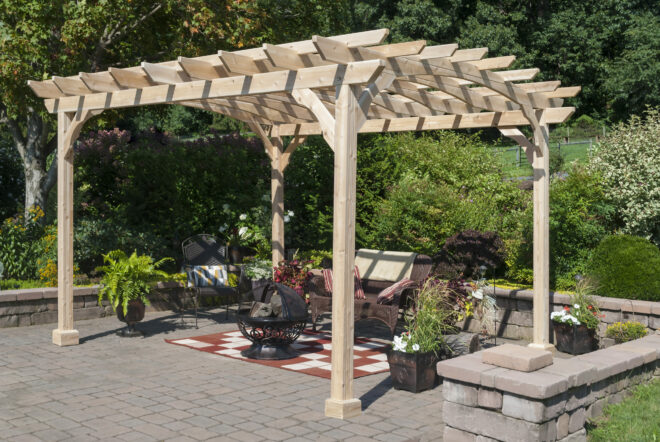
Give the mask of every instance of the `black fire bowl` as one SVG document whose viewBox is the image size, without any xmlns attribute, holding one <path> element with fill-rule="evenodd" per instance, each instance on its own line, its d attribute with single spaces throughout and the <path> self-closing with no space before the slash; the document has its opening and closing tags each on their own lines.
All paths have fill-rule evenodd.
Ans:
<svg viewBox="0 0 660 442">
<path fill-rule="evenodd" d="M 242 351 L 241 354 L 245 357 L 252 359 L 267 360 L 280 360 L 294 358 L 300 353 L 290 346 L 301 334 L 306 324 L 307 320 L 289 320 L 278 318 L 266 318 L 252 317 L 245 315 L 240 315 L 237 320 L 238 326 L 244 337 L 253 343 L 249 348 Z"/>
</svg>

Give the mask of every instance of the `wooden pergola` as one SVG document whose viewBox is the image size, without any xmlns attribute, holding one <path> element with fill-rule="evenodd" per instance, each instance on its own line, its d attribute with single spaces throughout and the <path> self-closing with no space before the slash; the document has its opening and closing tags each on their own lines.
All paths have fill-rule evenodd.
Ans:
<svg viewBox="0 0 660 442">
<path fill-rule="evenodd" d="M 522 146 L 534 170 L 534 329 L 532 346 L 553 349 L 549 341 L 549 171 L 548 125 L 565 122 L 575 109 L 563 106 L 563 98 L 576 96 L 580 87 L 560 87 L 560 81 L 532 82 L 539 69 L 505 70 L 516 60 L 514 56 L 486 58 L 487 48 L 459 49 L 456 44 L 426 46 L 425 40 L 382 45 L 389 31 L 384 29 L 329 37 L 316 36 L 309 40 L 215 54 L 160 63 L 143 63 L 139 66 L 28 82 L 35 94 L 44 99 L 47 111 L 58 114 L 58 328 L 53 331 L 53 343 L 62 346 L 79 344 L 79 336 L 73 322 L 73 145 L 85 121 L 105 110 L 159 104 L 176 104 L 213 111 L 244 121 L 263 141 L 271 162 L 273 264 L 284 258 L 283 175 L 293 151 L 311 134 L 322 134 L 334 153 L 332 357 L 331 391 L 324 407 L 328 416 L 345 418 L 361 414 L 361 403 L 353 393 L 353 275 L 355 239 L 357 133 L 364 133 L 495 127 Z M 518 127 L 530 126 L 534 135 L 530 142 Z M 291 137 L 287 145 L 284 137 Z"/>
</svg>

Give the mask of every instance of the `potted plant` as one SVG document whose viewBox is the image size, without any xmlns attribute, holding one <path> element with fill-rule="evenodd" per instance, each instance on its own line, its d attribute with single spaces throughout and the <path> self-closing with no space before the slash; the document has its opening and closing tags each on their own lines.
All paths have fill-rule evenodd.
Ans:
<svg viewBox="0 0 660 442">
<path fill-rule="evenodd" d="M 648 332 L 646 328 L 642 323 L 635 321 L 629 322 L 619 322 L 609 325 L 606 330 L 606 337 L 614 340 L 618 344 L 641 338 L 647 335 Z"/>
<path fill-rule="evenodd" d="M 561 311 L 550 313 L 555 333 L 557 350 L 574 355 L 590 352 L 597 348 L 596 330 L 600 321 L 601 315 L 598 307 L 592 296 L 596 289 L 588 279 L 582 279 L 577 282 L 576 291 L 571 297 L 571 306 L 565 306 Z"/>
<path fill-rule="evenodd" d="M 305 291 L 307 287 L 307 283 L 312 276 L 310 270 L 312 262 L 295 259 L 294 260 L 288 261 L 284 260 L 279 263 L 278 267 L 274 267 L 273 281 L 287 286 L 292 288 L 309 304 L 309 295 Z"/>
<path fill-rule="evenodd" d="M 253 259 L 244 264 L 243 270 L 246 277 L 250 279 L 253 290 L 266 284 L 270 281 L 272 281 L 273 273 L 272 261 L 266 260 Z"/>
<path fill-rule="evenodd" d="M 101 282 L 102 286 L 98 293 L 99 305 L 104 298 L 109 301 L 116 313 L 119 320 L 127 323 L 127 328 L 116 334 L 126 337 L 142 336 L 141 332 L 135 329 L 135 324 L 144 318 L 145 306 L 150 303 L 147 297 L 153 281 L 159 278 L 167 278 L 169 274 L 157 269 L 164 263 L 168 261 L 174 261 L 170 258 L 165 258 L 155 262 L 151 257 L 144 255 L 138 255 L 134 251 L 129 257 L 122 250 L 114 250 L 103 256 L 105 265 L 97 268 L 104 273 Z"/>
<path fill-rule="evenodd" d="M 417 294 L 414 314 L 407 316 L 405 331 L 400 335 L 394 337 L 392 349 L 388 353 L 388 359 L 393 386 L 397 389 L 401 389 L 417 393 L 434 387 L 437 381 L 436 364 L 447 347 L 442 336 L 453 329 L 453 324 L 456 320 L 457 315 L 448 299 L 448 289 L 447 285 L 433 279 L 428 279 Z"/>
</svg>

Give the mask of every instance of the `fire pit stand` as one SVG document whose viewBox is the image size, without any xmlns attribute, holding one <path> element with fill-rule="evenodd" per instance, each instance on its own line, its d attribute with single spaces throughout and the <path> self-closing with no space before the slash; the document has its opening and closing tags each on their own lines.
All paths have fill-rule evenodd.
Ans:
<svg viewBox="0 0 660 442">
<path fill-rule="evenodd" d="M 252 342 L 251 346 L 240 353 L 244 356 L 251 359 L 274 360 L 280 360 L 296 357 L 299 353 L 290 346 L 300 335 L 305 328 L 308 316 L 306 303 L 298 293 L 289 287 L 279 284 L 270 283 L 262 288 L 259 288 L 260 296 L 254 296 L 261 301 L 256 301 L 249 315 L 237 315 L 237 324 L 244 337 Z M 278 314 L 270 316 L 256 316 L 260 306 L 269 305 L 275 298 Z"/>
<path fill-rule="evenodd" d="M 290 345 L 299 337 L 306 325 L 306 320 L 284 320 L 280 318 L 266 318 L 250 317 L 246 315 L 241 315 L 238 319 L 238 326 L 243 335 L 253 343 L 249 348 L 242 351 L 241 354 L 247 358 L 267 360 L 277 360 L 293 358 L 297 356 L 298 352 L 294 349 Z"/>
</svg>

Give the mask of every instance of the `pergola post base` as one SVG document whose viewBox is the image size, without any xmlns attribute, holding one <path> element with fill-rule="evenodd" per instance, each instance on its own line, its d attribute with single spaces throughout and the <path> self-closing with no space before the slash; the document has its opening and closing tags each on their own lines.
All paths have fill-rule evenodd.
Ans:
<svg viewBox="0 0 660 442">
<path fill-rule="evenodd" d="M 358 399 L 341 400 L 329 398 L 325 402 L 325 416 L 340 419 L 345 419 L 358 416 L 362 414 L 361 401 Z"/>
<path fill-rule="evenodd" d="M 52 340 L 53 344 L 60 346 L 70 346 L 79 344 L 79 334 L 78 330 L 66 330 L 54 329 L 52 333 Z"/>
<path fill-rule="evenodd" d="M 543 350 L 552 352 L 554 356 L 556 349 L 554 345 L 549 343 L 531 343 L 527 346 L 531 348 L 541 349 Z"/>
</svg>

